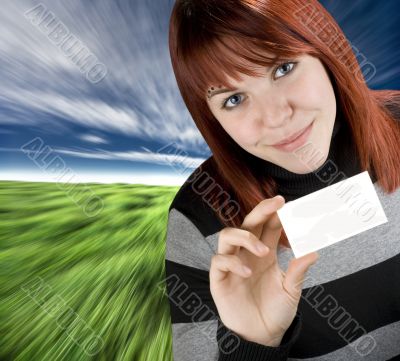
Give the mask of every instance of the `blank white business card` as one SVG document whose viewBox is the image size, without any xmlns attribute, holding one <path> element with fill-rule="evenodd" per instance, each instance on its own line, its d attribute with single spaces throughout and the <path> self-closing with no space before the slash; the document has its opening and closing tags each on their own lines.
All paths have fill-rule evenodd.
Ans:
<svg viewBox="0 0 400 361">
<path fill-rule="evenodd" d="M 387 222 L 388 221 L 368 172 L 368 170 L 336 183 L 297 199 L 286 203 L 277 212 L 296 258 L 326 247 Z"/>
</svg>

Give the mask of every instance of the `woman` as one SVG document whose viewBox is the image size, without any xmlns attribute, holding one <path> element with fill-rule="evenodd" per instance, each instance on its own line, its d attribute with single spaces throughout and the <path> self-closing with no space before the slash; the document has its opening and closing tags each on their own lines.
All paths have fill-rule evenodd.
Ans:
<svg viewBox="0 0 400 361">
<path fill-rule="evenodd" d="M 400 274 L 399 211 L 396 206 L 400 200 L 400 185 L 399 93 L 394 91 L 373 91 L 367 87 L 365 79 L 373 67 L 369 62 L 358 64 L 351 47 L 335 21 L 316 0 L 178 0 L 172 10 L 169 38 L 171 59 L 178 86 L 187 107 L 213 155 L 193 172 L 179 191 L 169 209 L 166 258 L 167 289 L 171 312 L 174 360 L 292 360 L 299 359 L 328 360 L 357 360 L 367 355 L 373 360 L 385 360 L 400 354 L 400 298 L 395 276 Z M 295 260 L 276 212 L 283 204 L 357 174 L 365 170 L 369 172 L 389 222 Z"/>
</svg>

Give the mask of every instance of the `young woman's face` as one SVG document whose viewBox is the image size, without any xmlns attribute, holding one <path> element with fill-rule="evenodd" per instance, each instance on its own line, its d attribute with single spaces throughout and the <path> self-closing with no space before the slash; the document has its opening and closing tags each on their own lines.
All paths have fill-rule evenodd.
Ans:
<svg viewBox="0 0 400 361">
<path fill-rule="evenodd" d="M 242 74 L 241 82 L 229 79 L 237 90 L 211 95 L 224 89 L 215 84 L 207 97 L 207 102 L 212 113 L 221 125 L 237 144 L 250 153 L 262 159 L 269 161 L 294 173 L 303 174 L 311 172 L 319 167 L 326 161 L 330 146 L 331 138 L 336 115 L 336 103 L 335 94 L 329 76 L 320 60 L 308 55 L 304 55 L 289 62 L 264 70 L 265 77 L 251 77 Z M 295 138 L 299 133 L 303 133 L 292 141 L 280 146 L 276 145 L 283 142 L 288 138 Z M 311 161 L 302 153 L 306 151 L 316 155 Z"/>
</svg>

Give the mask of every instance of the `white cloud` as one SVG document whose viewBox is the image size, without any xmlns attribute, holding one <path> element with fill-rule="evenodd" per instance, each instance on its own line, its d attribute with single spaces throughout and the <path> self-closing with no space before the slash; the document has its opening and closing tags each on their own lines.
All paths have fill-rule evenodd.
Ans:
<svg viewBox="0 0 400 361">
<path fill-rule="evenodd" d="M 105 139 L 99 136 L 91 134 L 84 134 L 79 137 L 81 140 L 97 144 L 108 144 L 108 141 Z"/>
</svg>

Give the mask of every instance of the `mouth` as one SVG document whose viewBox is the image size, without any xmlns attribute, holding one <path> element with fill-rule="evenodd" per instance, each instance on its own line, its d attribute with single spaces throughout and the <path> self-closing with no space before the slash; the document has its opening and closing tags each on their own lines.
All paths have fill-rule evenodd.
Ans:
<svg viewBox="0 0 400 361">
<path fill-rule="evenodd" d="M 310 134 L 314 124 L 314 120 L 312 123 L 302 130 L 296 133 L 283 141 L 273 145 L 271 146 L 281 151 L 289 152 L 294 150 L 303 145 L 307 140 Z"/>
</svg>

